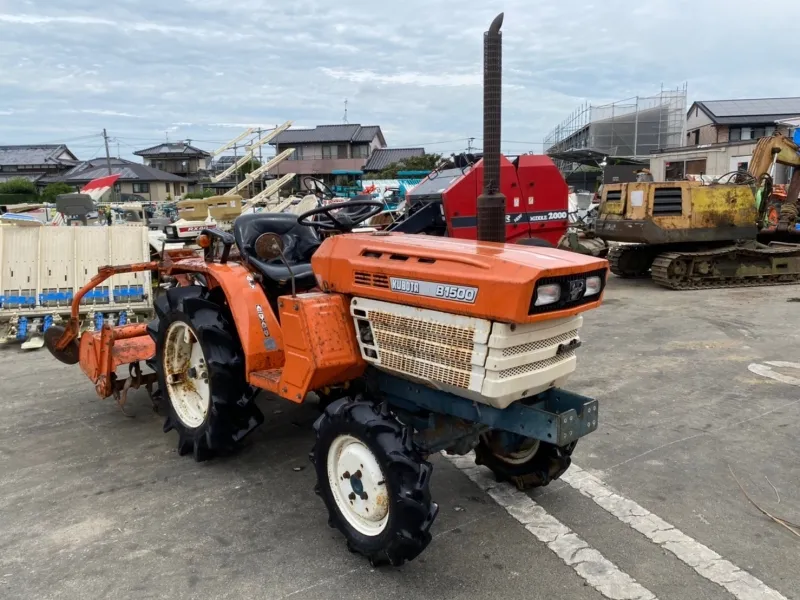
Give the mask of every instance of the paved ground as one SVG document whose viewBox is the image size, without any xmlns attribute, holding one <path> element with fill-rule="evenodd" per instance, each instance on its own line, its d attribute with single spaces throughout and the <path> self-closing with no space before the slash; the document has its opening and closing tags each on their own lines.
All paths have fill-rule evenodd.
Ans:
<svg viewBox="0 0 800 600">
<path fill-rule="evenodd" d="M 0 352 L 2 419 L 0 423 L 0 598 L 265 598 L 276 599 L 407 598 L 600 599 L 604 597 L 697 600 L 800 598 L 800 538 L 759 514 L 740 492 L 728 468 L 733 468 L 753 498 L 767 509 L 800 523 L 800 368 L 800 336 L 794 321 L 800 313 L 800 287 L 673 292 L 655 288 L 649 281 L 628 282 L 613 278 L 603 307 L 586 317 L 578 370 L 568 387 L 601 400 L 601 429 L 578 445 L 569 479 L 526 496 L 493 484 L 465 462 L 435 458 L 434 495 L 441 506 L 432 544 L 421 558 L 399 569 L 372 570 L 362 559 L 347 552 L 341 539 L 327 524 L 321 501 L 312 493 L 313 474 L 307 460 L 314 410 L 273 401 L 260 401 L 268 420 L 237 457 L 198 464 L 176 454 L 174 433 L 165 436 L 143 393 L 132 397 L 136 418 L 124 418 L 110 401 L 98 401 L 79 369 L 58 364 L 44 351 L 25 355 L 12 348 Z M 658 523 L 655 514 L 678 530 L 632 528 L 624 519 Z"/>
</svg>

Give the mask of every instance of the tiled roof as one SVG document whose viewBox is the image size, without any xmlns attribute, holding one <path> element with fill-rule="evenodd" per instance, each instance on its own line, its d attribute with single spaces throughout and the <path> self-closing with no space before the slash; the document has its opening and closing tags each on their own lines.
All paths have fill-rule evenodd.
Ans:
<svg viewBox="0 0 800 600">
<path fill-rule="evenodd" d="M 380 171 L 394 163 L 400 162 L 404 159 L 416 156 L 421 156 L 425 154 L 424 148 L 388 148 L 376 149 L 372 154 L 370 158 L 363 168 L 364 172 L 371 171 Z"/>
<path fill-rule="evenodd" d="M 0 146 L 0 165 L 40 165 L 58 163 L 60 162 L 57 157 L 67 152 L 72 159 L 74 156 L 64 144 L 51 144 L 49 145 L 6 145 Z"/>
<path fill-rule="evenodd" d="M 785 98 L 773 98 L 734 100 L 701 101 L 695 102 L 715 123 L 724 124 L 772 123 L 777 120 L 793 116 L 800 116 L 800 97 L 789 97 Z"/>
<path fill-rule="evenodd" d="M 120 174 L 120 181 L 161 182 L 186 182 L 186 179 L 149 166 L 118 158 L 111 158 L 111 165 L 112 174 Z M 98 158 L 84 161 L 63 175 L 48 177 L 44 181 L 51 182 L 80 183 L 108 175 L 108 166 L 105 158 Z"/>
<path fill-rule="evenodd" d="M 136 156 L 149 157 L 165 155 L 176 155 L 197 156 L 208 157 L 212 154 L 203 150 L 183 142 L 171 142 L 164 143 L 145 149 L 134 152 Z"/>
<path fill-rule="evenodd" d="M 282 145 L 312 143 L 332 143 L 336 142 L 369 143 L 376 136 L 380 137 L 381 142 L 386 143 L 379 126 L 362 126 L 358 124 L 340 124 L 338 125 L 319 125 L 312 129 L 289 129 L 281 133 L 271 140 L 270 144 L 274 145 L 278 144 Z"/>
</svg>

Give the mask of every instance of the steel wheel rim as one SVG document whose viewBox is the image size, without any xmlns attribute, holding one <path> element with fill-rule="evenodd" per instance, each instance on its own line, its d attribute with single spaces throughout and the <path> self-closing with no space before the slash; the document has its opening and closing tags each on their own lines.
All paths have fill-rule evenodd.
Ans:
<svg viewBox="0 0 800 600">
<path fill-rule="evenodd" d="M 199 427 L 206 419 L 210 405 L 211 396 L 208 369 L 201 346 L 195 333 L 189 325 L 181 321 L 175 321 L 168 327 L 165 338 L 163 364 L 168 398 L 182 424 L 191 429 Z"/>
<path fill-rule="evenodd" d="M 326 463 L 329 487 L 340 512 L 350 526 L 363 535 L 373 537 L 381 534 L 386 528 L 390 514 L 388 490 L 383 472 L 374 454 L 362 441 L 350 435 L 340 435 L 333 441 L 328 450 Z"/>
<path fill-rule="evenodd" d="M 501 454 L 493 450 L 488 436 L 484 435 L 483 438 L 486 445 L 491 449 L 493 454 L 500 460 L 511 465 L 520 465 L 529 461 L 538 452 L 540 445 L 540 440 L 529 439 L 527 445 L 517 451 L 506 454 Z"/>
</svg>

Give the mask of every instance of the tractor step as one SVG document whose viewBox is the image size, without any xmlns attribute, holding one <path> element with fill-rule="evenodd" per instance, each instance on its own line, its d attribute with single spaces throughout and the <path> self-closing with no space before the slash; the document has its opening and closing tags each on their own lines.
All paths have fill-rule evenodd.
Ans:
<svg viewBox="0 0 800 600">
<path fill-rule="evenodd" d="M 249 383 L 254 386 L 277 394 L 280 392 L 279 387 L 280 381 L 282 374 L 282 369 L 265 369 L 267 370 L 255 371 L 249 375 Z"/>
</svg>

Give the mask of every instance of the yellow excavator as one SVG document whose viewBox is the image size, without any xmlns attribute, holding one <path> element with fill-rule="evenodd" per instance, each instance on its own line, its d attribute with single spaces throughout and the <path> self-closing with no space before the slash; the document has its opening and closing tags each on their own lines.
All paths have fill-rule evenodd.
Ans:
<svg viewBox="0 0 800 600">
<path fill-rule="evenodd" d="M 604 240 L 624 243 L 612 247 L 608 255 L 611 271 L 620 277 L 642 277 L 650 273 L 656 283 L 672 289 L 691 289 L 800 283 L 800 245 L 787 242 L 800 238 L 796 231 L 800 186 L 800 148 L 785 135 L 777 134 L 760 140 L 754 151 L 749 171 L 728 173 L 710 184 L 698 181 L 646 182 L 604 185 L 595 228 L 596 236 Z M 795 167 L 776 228 L 766 228 L 766 209 L 773 190 L 774 169 L 776 164 Z"/>
</svg>

